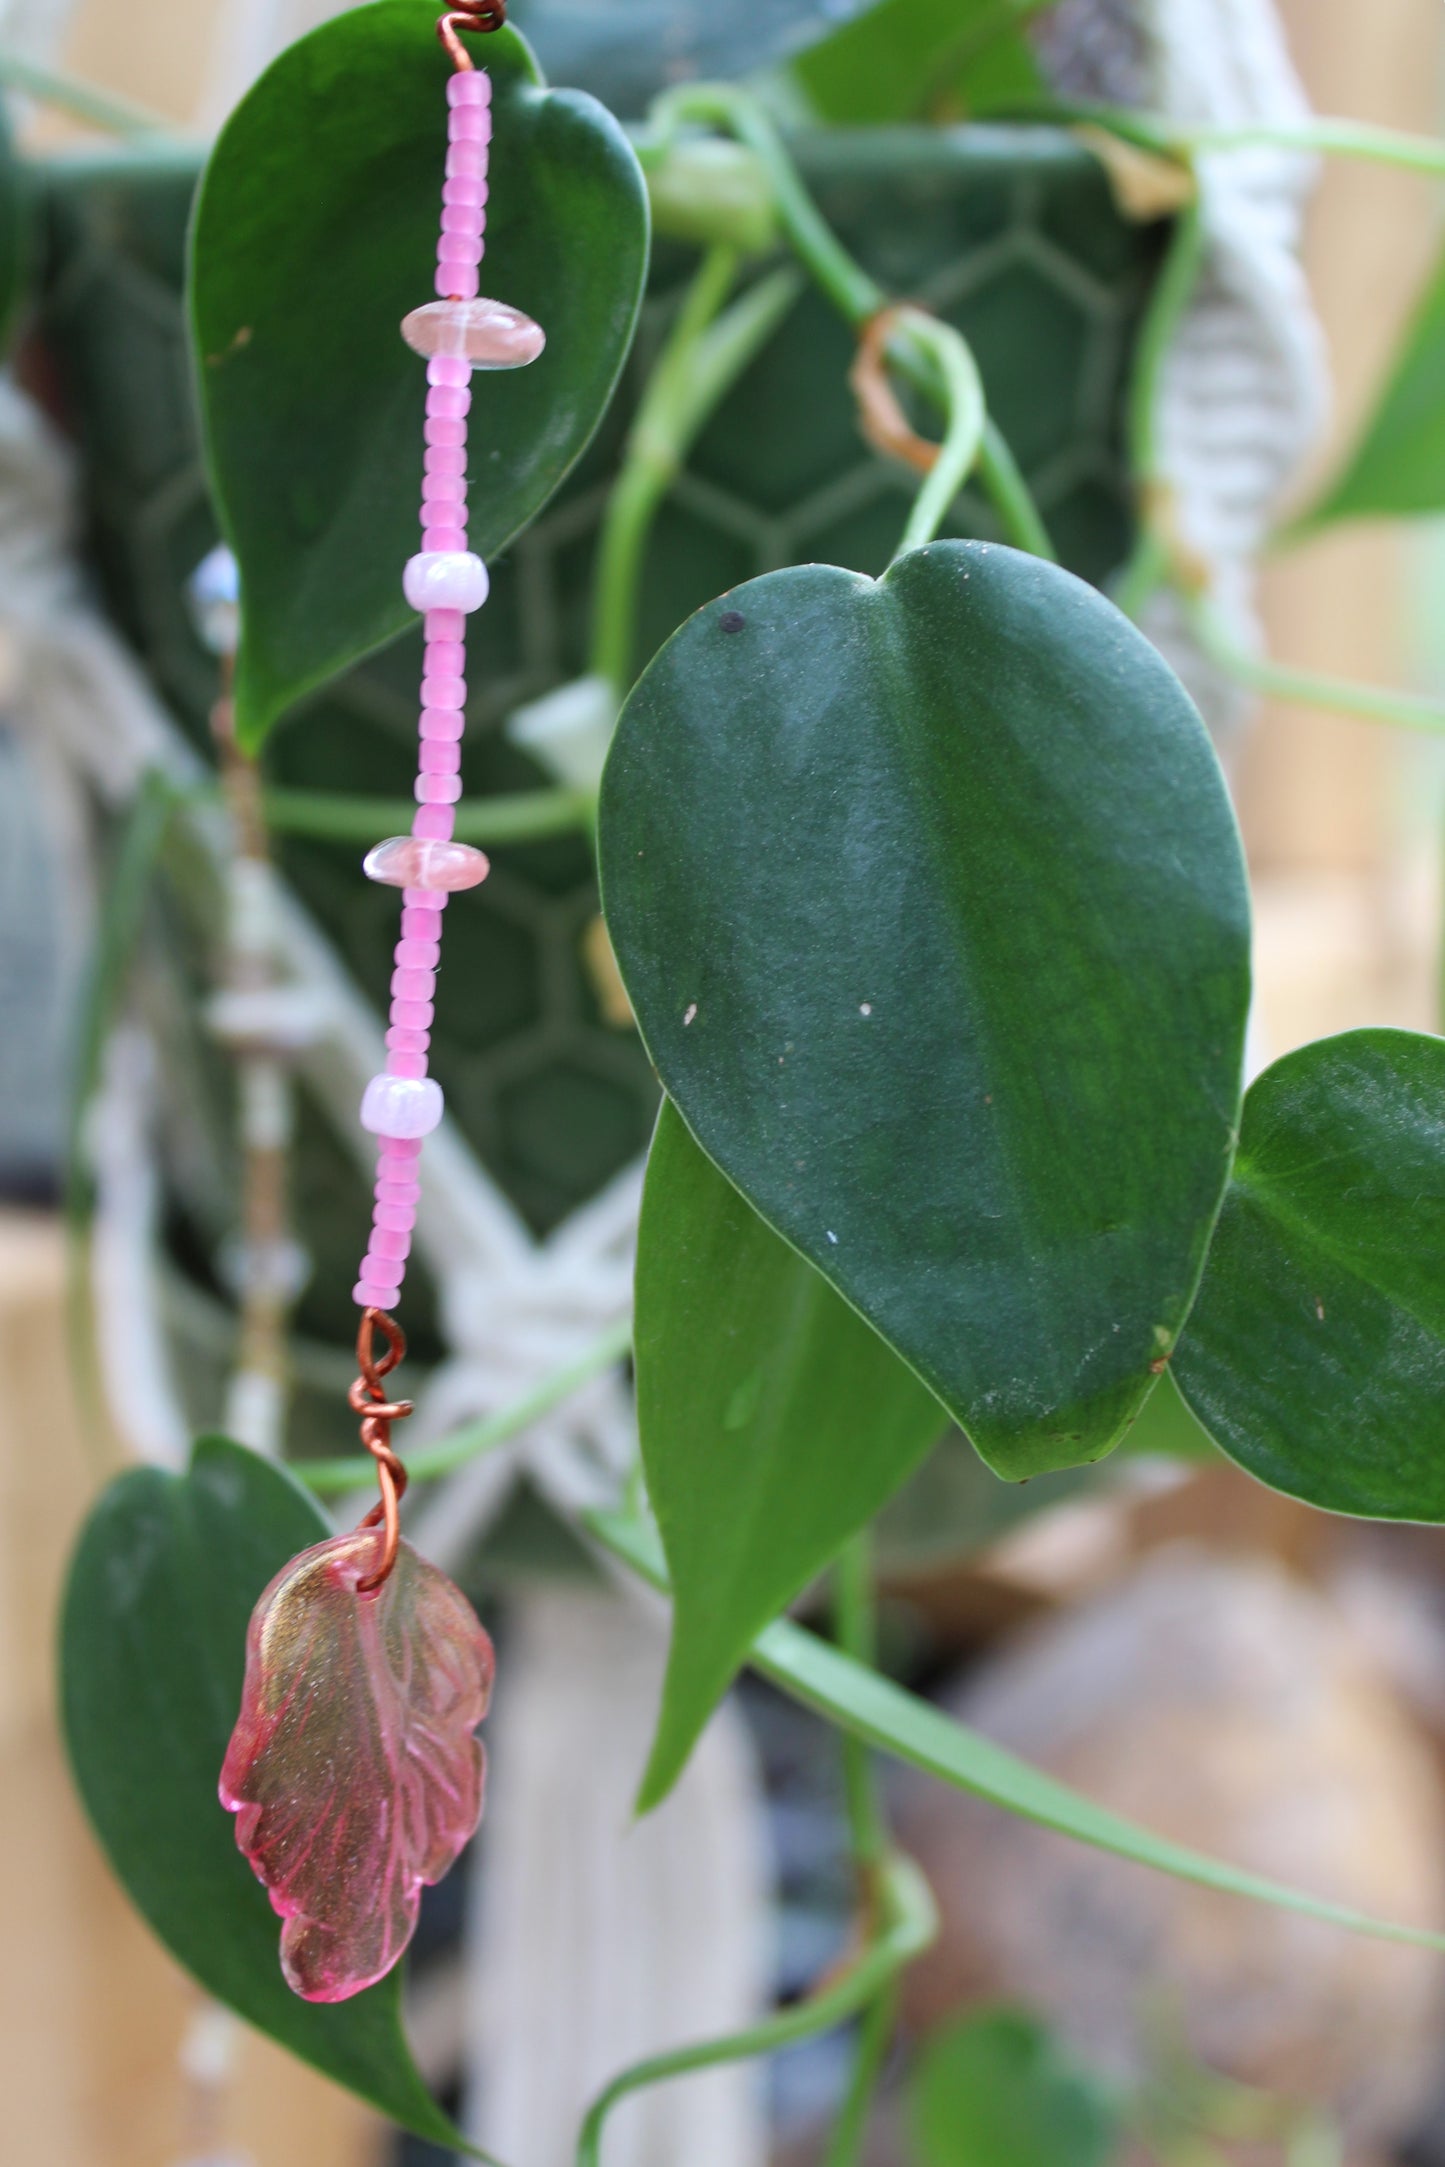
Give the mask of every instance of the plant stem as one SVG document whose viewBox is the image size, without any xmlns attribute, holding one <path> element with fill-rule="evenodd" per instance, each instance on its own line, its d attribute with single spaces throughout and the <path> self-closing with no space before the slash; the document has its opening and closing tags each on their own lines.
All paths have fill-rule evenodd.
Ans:
<svg viewBox="0 0 1445 2167">
<path fill-rule="evenodd" d="M 1445 142 L 1341 117 L 1314 117 L 1305 122 L 1251 123 L 1239 126 L 1183 125 L 1147 112 L 1101 105 L 1052 101 L 1021 116 L 1063 125 L 1086 123 L 1105 128 L 1125 140 L 1166 155 L 1193 157 L 1217 152 L 1266 147 L 1299 152 L 1304 155 L 1342 155 L 1436 177 L 1445 176 Z"/>
<path fill-rule="evenodd" d="M 265 791 L 263 805 L 270 831 L 349 843 L 369 843 L 386 834 L 408 833 L 416 810 L 412 802 L 317 791 L 276 788 Z M 459 804 L 455 832 L 458 840 L 482 844 L 520 843 L 590 829 L 593 804 L 589 792 L 558 788 L 506 794 Z"/>
<path fill-rule="evenodd" d="M 108 93 L 67 74 L 32 61 L 0 47 L 0 83 L 67 113 L 103 132 L 131 140 L 175 139 L 180 132 L 168 121 L 145 108 Z"/>
<path fill-rule="evenodd" d="M 590 673 L 608 680 L 620 701 L 631 685 L 643 557 L 658 509 L 702 427 L 795 302 L 801 285 L 794 271 L 778 271 L 754 285 L 720 316 L 739 258 L 731 246 L 716 246 L 704 258 L 646 388 L 631 429 L 619 475 L 613 488 L 599 541 L 594 596 Z"/>
<path fill-rule="evenodd" d="M 885 1985 L 861 2017 L 847 2093 L 832 2127 L 823 2160 L 823 2167 L 858 2167 L 873 2099 L 891 2047 L 897 2023 L 899 1996 L 896 1976 Z"/>
<path fill-rule="evenodd" d="M 445 1476 L 475 1458 L 501 1446 L 594 1378 L 624 1359 L 631 1346 L 631 1320 L 608 1329 L 579 1359 L 559 1370 L 513 1404 L 494 1415 L 461 1428 L 407 1458 L 407 1472 L 412 1481 L 426 1481 Z M 290 1471 L 318 1495 L 338 1494 L 361 1488 L 374 1480 L 376 1463 L 368 1456 L 293 1462 Z"/>
<path fill-rule="evenodd" d="M 1445 733 L 1445 701 L 1386 688 L 1380 688 L 1278 665 L 1237 645 L 1217 612 L 1204 598 L 1181 591 L 1184 608 L 1202 649 L 1217 666 L 1253 691 L 1291 703 L 1314 707 L 1433 734 Z"/>
<path fill-rule="evenodd" d="M 993 420 L 987 418 L 978 463 L 979 477 L 998 514 L 1007 540 L 1016 548 L 1056 563 L 1057 553 L 1010 447 Z"/>
<path fill-rule="evenodd" d="M 1129 392 L 1126 435 L 1140 528 L 1135 547 L 1116 583 L 1114 597 L 1122 612 L 1134 618 L 1169 574 L 1172 557 L 1171 539 L 1160 529 L 1171 523 L 1170 492 L 1159 463 L 1158 408 L 1163 374 L 1180 325 L 1197 287 L 1204 256 L 1204 230 L 1198 201 L 1186 206 L 1177 219 L 1161 276 L 1152 295 L 1138 343 Z"/>
<path fill-rule="evenodd" d="M 909 310 L 906 322 L 917 344 L 935 361 L 944 386 L 946 429 L 936 462 L 919 490 L 895 558 L 931 543 L 977 462 L 985 430 L 986 413 L 982 383 L 971 351 L 960 333 L 936 318 Z"/>
<path fill-rule="evenodd" d="M 692 2072 L 763 2055 L 837 2027 L 877 2000 L 892 1978 L 930 1944 L 937 1930 L 936 1910 L 926 1883 L 910 1860 L 896 1855 L 882 1863 L 879 1879 L 879 1932 L 843 1973 L 802 2002 L 740 2033 L 651 2058 L 618 2075 L 598 2096 L 584 2118 L 576 2154 L 576 2167 L 599 2167 L 603 2131 L 608 2113 L 624 2096 Z"/>
</svg>

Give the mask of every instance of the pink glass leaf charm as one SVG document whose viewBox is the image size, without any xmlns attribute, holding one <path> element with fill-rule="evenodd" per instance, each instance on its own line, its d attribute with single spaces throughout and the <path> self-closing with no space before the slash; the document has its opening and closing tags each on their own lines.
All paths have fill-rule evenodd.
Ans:
<svg viewBox="0 0 1445 2167">
<path fill-rule="evenodd" d="M 416 1926 L 422 1887 L 441 1880 L 475 1829 L 481 1816 L 485 1757 L 474 1731 L 486 1712 L 495 1665 L 491 1643 L 459 1589 L 403 1541 L 391 1576 L 372 1594 L 358 1591 L 381 1558 L 381 1533 L 365 1527 L 309 1548 L 291 1561 L 261 1595 L 250 1621 L 242 1705 L 220 1776 L 220 1802 L 237 1815 L 236 1840 L 283 1920 L 280 1963 L 288 1985 L 309 2002 L 343 2001 L 383 1977 L 400 1958 Z"/>
</svg>

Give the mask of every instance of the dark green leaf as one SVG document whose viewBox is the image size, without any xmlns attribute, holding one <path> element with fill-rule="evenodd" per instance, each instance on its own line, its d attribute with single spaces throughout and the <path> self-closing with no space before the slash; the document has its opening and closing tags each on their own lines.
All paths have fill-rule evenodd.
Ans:
<svg viewBox="0 0 1445 2167">
<path fill-rule="evenodd" d="M 760 1631 L 876 1512 L 936 1442 L 947 1420 L 939 1404 L 813 1268 L 765 1225 L 692 1140 L 673 1106 L 665 1101 L 649 1161 L 639 1234 L 634 1345 L 642 1454 L 675 1590 L 673 1636 L 659 1728 L 642 1793 L 643 1806 L 655 1805 L 675 1780 L 710 1713 Z"/>
<path fill-rule="evenodd" d="M 1121 2134 L 1116 2110 L 1105 2087 L 1072 2057 L 1037 2019 L 1023 2011 L 997 2007 L 964 2016 L 931 2036 L 910 2079 L 907 2113 L 916 2167 L 1104 2167 L 1118 2149 Z"/>
<path fill-rule="evenodd" d="M 1259 1079 L 1246 1097 L 1239 1154 L 1193 1316 L 1175 1357 L 1174 1374 L 1185 1399 L 1219 1445 L 1260 1481 L 1327 1509 L 1366 1517 L 1445 1521 L 1445 1042 L 1401 1031 L 1364 1030 L 1317 1042 L 1280 1061 Z"/>
<path fill-rule="evenodd" d="M 835 125 L 897 122 L 920 119 L 942 103 L 976 112 L 1007 103 L 1025 103 L 1043 96 L 1042 79 L 1018 22 L 1041 9 L 1038 0 L 899 0 L 875 0 L 873 4 L 799 50 L 778 73 L 784 95 L 800 102 L 811 118 Z"/>
<path fill-rule="evenodd" d="M 209 458 L 221 518 L 241 564 L 245 607 L 237 690 L 240 730 L 252 745 L 292 702 L 413 621 L 399 587 L 404 562 L 417 548 L 426 367 L 398 336 L 401 317 L 433 296 L 436 236 L 446 140 L 446 60 L 433 33 L 435 16 L 412 0 L 373 0 L 326 23 L 280 56 L 223 129 L 203 179 L 193 234 L 191 310 Z M 477 377 L 471 420 L 471 541 L 491 558 L 535 515 L 588 443 L 605 409 L 629 347 L 647 264 L 647 213 L 642 179 L 622 129 L 583 93 L 543 91 L 527 46 L 506 29 L 485 39 L 485 63 L 495 83 L 485 289 L 534 316 L 549 335 L 546 353 L 527 369 Z"/>
<path fill-rule="evenodd" d="M 1443 257 L 1418 305 L 1376 405 L 1346 466 L 1319 503 L 1299 524 L 1303 531 L 1351 517 L 1429 514 L 1445 510 L 1445 401 L 1440 390 L 1445 378 L 1445 261 Z"/>
<path fill-rule="evenodd" d="M 461 2142 L 414 2068 L 400 2024 L 400 1971 L 347 2003 L 321 2007 L 298 2000 L 283 1983 L 278 1957 L 280 1923 L 234 1841 L 234 1824 L 217 1799 L 218 1773 L 240 1700 L 246 1628 L 254 1601 L 287 1558 L 330 1533 L 315 1505 L 282 1469 L 223 1439 L 199 1442 L 186 1477 L 139 1469 L 121 1476 L 105 1491 L 85 1527 L 70 1573 L 62 1624 L 62 1722 L 79 1791 L 116 1873 L 154 1930 L 205 1989 L 274 2039 L 411 2130 L 446 2147 Z"/>
<path fill-rule="evenodd" d="M 632 1002 L 663 1082 L 701 1145 L 773 1227 L 813 1262 L 936 1392 L 998 1472 L 1017 1478 L 1101 1456 L 1135 1415 L 1186 1317 L 1229 1168 L 1248 982 L 1247 900 L 1235 826 L 1208 739 L 1185 695 L 1148 643 L 1101 597 L 1059 569 L 997 546 L 948 542 L 904 558 L 879 582 L 816 565 L 766 575 L 697 614 L 662 651 L 627 702 L 604 781 L 601 836 L 607 917 Z"/>
</svg>

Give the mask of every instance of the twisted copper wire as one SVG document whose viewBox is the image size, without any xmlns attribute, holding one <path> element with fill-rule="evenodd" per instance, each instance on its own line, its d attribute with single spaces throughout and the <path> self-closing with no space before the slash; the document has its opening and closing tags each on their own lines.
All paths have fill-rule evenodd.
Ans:
<svg viewBox="0 0 1445 2167">
<path fill-rule="evenodd" d="M 472 4 L 464 5 L 445 14 L 438 21 L 437 34 L 457 71 L 465 72 L 473 69 L 475 64 L 460 40 L 457 32 L 488 33 L 504 27 L 506 20 L 506 0 L 472 0 Z"/>
<path fill-rule="evenodd" d="M 386 1313 L 371 1306 L 363 1312 L 357 1339 L 357 1359 L 361 1373 L 348 1390 L 349 1405 L 361 1416 L 360 1439 L 376 1461 L 381 1500 L 362 1520 L 360 1527 L 385 1526 L 382 1558 L 375 1573 L 358 1583 L 359 1593 L 373 1592 L 382 1586 L 395 1566 L 400 1537 L 399 1504 L 408 1483 L 407 1469 L 391 1445 L 391 1424 L 412 1414 L 412 1402 L 387 1400 L 380 1381 L 396 1369 L 406 1354 L 406 1340 L 399 1325 Z M 387 1341 L 387 1350 L 378 1360 L 374 1346 L 378 1329 Z"/>
</svg>

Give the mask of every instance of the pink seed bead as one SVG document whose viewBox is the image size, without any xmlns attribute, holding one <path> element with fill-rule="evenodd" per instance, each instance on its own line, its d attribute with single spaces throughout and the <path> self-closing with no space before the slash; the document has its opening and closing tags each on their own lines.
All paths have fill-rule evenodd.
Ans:
<svg viewBox="0 0 1445 2167">
<path fill-rule="evenodd" d="M 393 1050 L 387 1055 L 386 1069 L 387 1075 L 408 1080 L 420 1080 L 427 1076 L 427 1060 L 425 1054 Z"/>
<path fill-rule="evenodd" d="M 368 1305 L 388 1309 L 395 1306 L 405 1275 L 405 1263 L 385 1259 L 369 1250 L 362 1262 L 363 1279 L 360 1283 L 378 1287 L 381 1292 L 381 1300 Z"/>
<path fill-rule="evenodd" d="M 440 231 L 444 234 L 457 234 L 480 238 L 484 228 L 485 218 L 485 208 L 482 204 L 460 203 L 444 203 L 440 216 Z"/>
<path fill-rule="evenodd" d="M 424 527 L 422 537 L 424 551 L 439 554 L 465 551 L 467 536 L 465 525 L 459 524 Z"/>
<path fill-rule="evenodd" d="M 433 1000 L 435 992 L 435 971 L 424 967 L 412 967 L 398 966 L 392 974 L 389 990 L 394 997 L 405 1000 Z"/>
<path fill-rule="evenodd" d="M 459 448 L 467 442 L 467 433 L 464 423 L 459 419 L 443 417 L 431 417 L 424 422 L 424 441 L 429 445 Z"/>
<path fill-rule="evenodd" d="M 490 866 L 483 853 L 469 845 L 450 841 L 450 823 L 444 836 L 435 837 L 414 825 L 411 836 L 390 838 L 374 846 L 364 861 L 363 869 L 367 877 L 377 883 L 404 888 L 408 899 L 432 892 L 443 893 L 475 887 L 486 878 Z"/>
<path fill-rule="evenodd" d="M 447 301 L 428 303 L 411 312 L 402 322 L 402 336 L 414 350 L 426 354 L 462 355 L 475 367 L 490 369 L 521 367 L 535 360 L 545 347 L 545 335 L 536 323 L 520 311 L 496 300 L 477 298 L 455 303 Z"/>
<path fill-rule="evenodd" d="M 420 746 L 419 773 L 426 775 L 445 775 L 459 773 L 461 760 L 459 743 L 424 738 Z"/>
<path fill-rule="evenodd" d="M 445 162 L 445 174 L 449 179 L 460 175 L 484 177 L 487 171 L 488 161 L 486 150 L 478 143 L 450 141 Z"/>
<path fill-rule="evenodd" d="M 471 408 L 471 394 L 469 386 L 455 386 L 433 385 L 428 392 L 426 402 L 426 413 L 432 417 L 461 419 L 466 417 Z"/>
<path fill-rule="evenodd" d="M 449 117 L 449 138 L 452 143 L 482 143 L 490 141 L 491 133 L 490 115 L 484 109 L 464 106 L 452 108 Z"/>
<path fill-rule="evenodd" d="M 386 1231 L 407 1234 L 415 1227 L 416 1211 L 409 1206 L 394 1206 L 378 1202 L 374 1207 L 373 1223 L 376 1228 Z"/>
<path fill-rule="evenodd" d="M 425 651 L 425 672 L 427 676 L 461 676 L 465 667 L 466 652 L 464 643 L 460 641 L 427 640 Z"/>
<path fill-rule="evenodd" d="M 424 635 L 427 641 L 463 641 L 466 628 L 465 613 L 458 609 L 434 609 L 427 612 L 424 622 Z"/>
<path fill-rule="evenodd" d="M 431 1034 L 426 1031 L 410 1030 L 397 1025 L 391 1025 L 384 1036 L 389 1052 L 425 1055 L 429 1049 Z"/>
<path fill-rule="evenodd" d="M 375 1198 L 378 1203 L 389 1206 L 416 1206 L 420 1197 L 420 1181 L 393 1182 L 389 1181 L 378 1181 L 375 1185 Z"/>
<path fill-rule="evenodd" d="M 420 805 L 412 824 L 413 837 L 430 841 L 450 842 L 454 834 L 455 818 L 452 808 L 448 805 L 425 803 Z"/>
<path fill-rule="evenodd" d="M 491 100 L 491 80 L 486 70 L 455 71 L 448 79 L 447 96 L 449 106 L 470 105 L 489 105 Z"/>
<path fill-rule="evenodd" d="M 459 775 L 438 775 L 424 772 L 418 775 L 414 788 L 415 797 L 420 805 L 454 805 L 462 796 L 462 787 Z"/>
<path fill-rule="evenodd" d="M 447 206 L 465 206 L 480 208 L 485 206 L 489 193 L 487 181 L 479 175 L 459 175 L 444 181 L 442 193 L 443 204 Z"/>
<path fill-rule="evenodd" d="M 428 446 L 424 454 L 424 472 L 428 474 L 449 473 L 465 477 L 467 469 L 467 453 L 466 446 L 436 445 Z"/>
<path fill-rule="evenodd" d="M 396 1155 L 396 1145 L 394 1141 L 380 1155 L 378 1161 L 378 1189 L 383 1185 L 395 1189 L 413 1189 L 420 1195 L 420 1183 L 417 1177 L 418 1161 L 412 1158 L 401 1158 Z"/>
<path fill-rule="evenodd" d="M 420 735 L 423 740 L 457 741 L 462 737 L 465 726 L 465 715 L 458 710 L 424 708 L 421 712 L 419 724 Z"/>
<path fill-rule="evenodd" d="M 380 1286 L 363 1278 L 353 1288 L 352 1293 L 354 1304 L 363 1309 L 387 1309 L 392 1305 L 399 1290 Z"/>
<path fill-rule="evenodd" d="M 436 293 L 450 302 L 463 302 L 477 297 L 480 290 L 479 266 L 475 265 L 462 265 L 454 263 L 439 264 L 434 283 Z"/>
<path fill-rule="evenodd" d="M 377 1227 L 373 1231 L 369 1245 L 369 1252 L 372 1256 L 392 1259 L 399 1262 L 405 1260 L 409 1254 L 411 1245 L 409 1233 Z"/>
<path fill-rule="evenodd" d="M 461 676 L 447 675 L 428 676 L 423 678 L 421 688 L 421 700 L 425 707 L 459 710 L 465 706 L 466 694 L 466 682 Z"/>
<path fill-rule="evenodd" d="M 391 1015 L 396 1026 L 428 1033 L 434 1020 L 434 1004 L 429 1002 L 417 1002 L 398 1000 L 392 1004 Z"/>
<path fill-rule="evenodd" d="M 439 236 L 437 255 L 439 264 L 455 263 L 465 265 L 479 263 L 484 250 L 480 234 L 443 232 Z"/>
<path fill-rule="evenodd" d="M 471 372 L 465 358 L 442 354 L 431 357 L 427 365 L 427 380 L 429 384 L 449 388 L 462 388 L 469 385 Z"/>
<path fill-rule="evenodd" d="M 464 474 L 446 472 L 442 473 L 424 473 L 422 484 L 422 504 L 465 504 L 467 497 L 467 480 Z"/>
<path fill-rule="evenodd" d="M 414 939 L 405 937 L 396 943 L 394 951 L 395 964 L 400 968 L 436 971 L 440 961 L 440 942 Z"/>
<path fill-rule="evenodd" d="M 439 942 L 441 930 L 441 911 L 434 905 L 429 903 L 421 906 L 409 906 L 403 909 L 401 917 L 401 932 L 403 937 Z"/>
</svg>

